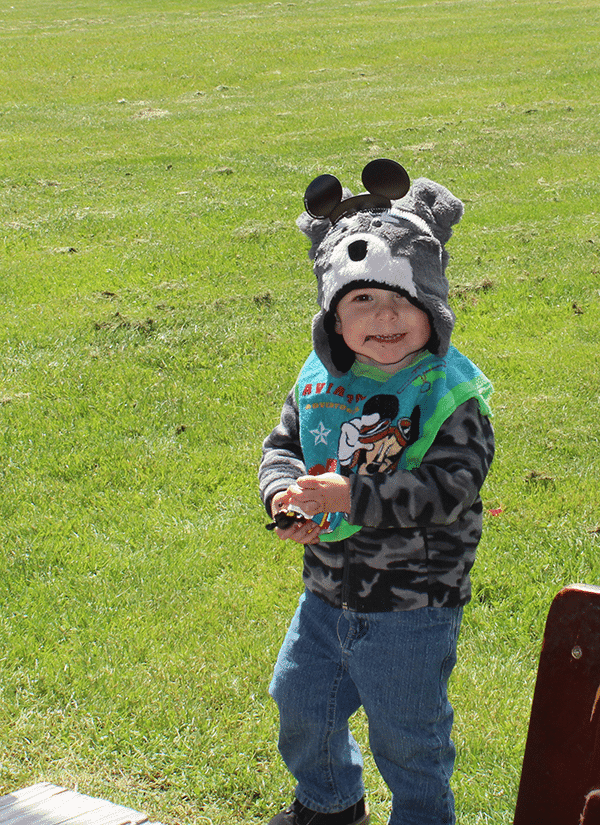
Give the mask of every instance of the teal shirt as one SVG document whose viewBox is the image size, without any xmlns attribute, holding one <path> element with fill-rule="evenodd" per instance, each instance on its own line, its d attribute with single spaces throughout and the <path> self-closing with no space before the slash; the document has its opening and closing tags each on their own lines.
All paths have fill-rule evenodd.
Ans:
<svg viewBox="0 0 600 825">
<path fill-rule="evenodd" d="M 426 352 L 405 368 L 391 375 L 373 366 L 355 362 L 349 372 L 338 379 L 330 375 L 314 351 L 309 357 L 300 372 L 296 387 L 300 424 L 301 447 L 308 473 L 316 475 L 326 472 L 336 472 L 348 477 L 353 472 L 368 475 L 378 472 L 390 473 L 398 469 L 409 471 L 418 467 L 445 420 L 465 401 L 476 397 L 482 415 L 491 416 L 489 401 L 493 386 L 480 369 L 454 347 L 450 347 L 446 356 L 442 357 Z M 360 530 L 360 526 L 349 524 L 342 513 L 317 515 L 312 518 L 326 531 L 320 539 L 329 542 L 341 540 Z"/>
</svg>

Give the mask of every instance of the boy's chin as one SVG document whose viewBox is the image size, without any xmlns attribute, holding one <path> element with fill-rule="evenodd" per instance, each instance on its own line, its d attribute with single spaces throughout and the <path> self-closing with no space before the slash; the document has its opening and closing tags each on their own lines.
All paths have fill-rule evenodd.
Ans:
<svg viewBox="0 0 600 825">
<path fill-rule="evenodd" d="M 391 354 L 387 357 L 385 354 L 371 355 L 355 353 L 356 360 L 364 364 L 368 364 L 384 371 L 395 372 L 409 365 L 426 350 L 421 349 L 416 351 L 400 354 Z"/>
</svg>

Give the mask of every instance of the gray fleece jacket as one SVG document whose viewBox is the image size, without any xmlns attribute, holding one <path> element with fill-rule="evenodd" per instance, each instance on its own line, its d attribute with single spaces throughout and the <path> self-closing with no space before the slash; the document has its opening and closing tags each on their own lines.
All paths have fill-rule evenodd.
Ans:
<svg viewBox="0 0 600 825">
<path fill-rule="evenodd" d="M 494 438 L 492 426 L 487 416 L 482 414 L 477 400 L 473 398 L 458 406 L 444 422 L 418 467 L 371 474 L 351 473 L 351 509 L 346 521 L 362 529 L 342 541 L 326 542 L 326 533 L 317 544 L 305 545 L 303 575 L 305 586 L 331 606 L 367 613 L 414 609 L 426 606 L 451 607 L 465 604 L 471 596 L 470 574 L 482 530 L 482 506 L 480 491 L 494 456 Z M 280 423 L 265 439 L 259 473 L 261 497 L 270 515 L 271 498 L 308 471 L 301 445 L 298 391 L 294 386 L 283 407 Z"/>
</svg>

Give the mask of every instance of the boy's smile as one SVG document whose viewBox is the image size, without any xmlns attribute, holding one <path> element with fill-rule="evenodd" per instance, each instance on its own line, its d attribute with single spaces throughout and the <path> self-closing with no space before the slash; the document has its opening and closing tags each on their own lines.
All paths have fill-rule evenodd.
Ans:
<svg viewBox="0 0 600 825">
<path fill-rule="evenodd" d="M 354 353 L 359 362 L 372 364 L 391 374 L 408 365 L 426 347 L 431 335 L 431 328 L 427 314 L 413 304 L 404 296 L 394 291 L 386 289 L 365 287 L 351 291 L 342 298 L 337 306 L 335 331 L 342 336 L 346 344 Z"/>
</svg>

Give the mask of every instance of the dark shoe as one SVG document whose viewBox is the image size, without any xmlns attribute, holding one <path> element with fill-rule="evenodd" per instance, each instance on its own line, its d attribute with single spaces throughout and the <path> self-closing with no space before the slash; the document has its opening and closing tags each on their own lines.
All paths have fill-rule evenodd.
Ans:
<svg viewBox="0 0 600 825">
<path fill-rule="evenodd" d="M 316 812 L 302 805 L 298 800 L 294 801 L 290 807 L 278 814 L 270 820 L 269 825 L 369 825 L 369 814 L 368 807 L 363 797 L 359 802 L 343 811 L 336 813 L 327 814 Z"/>
</svg>

